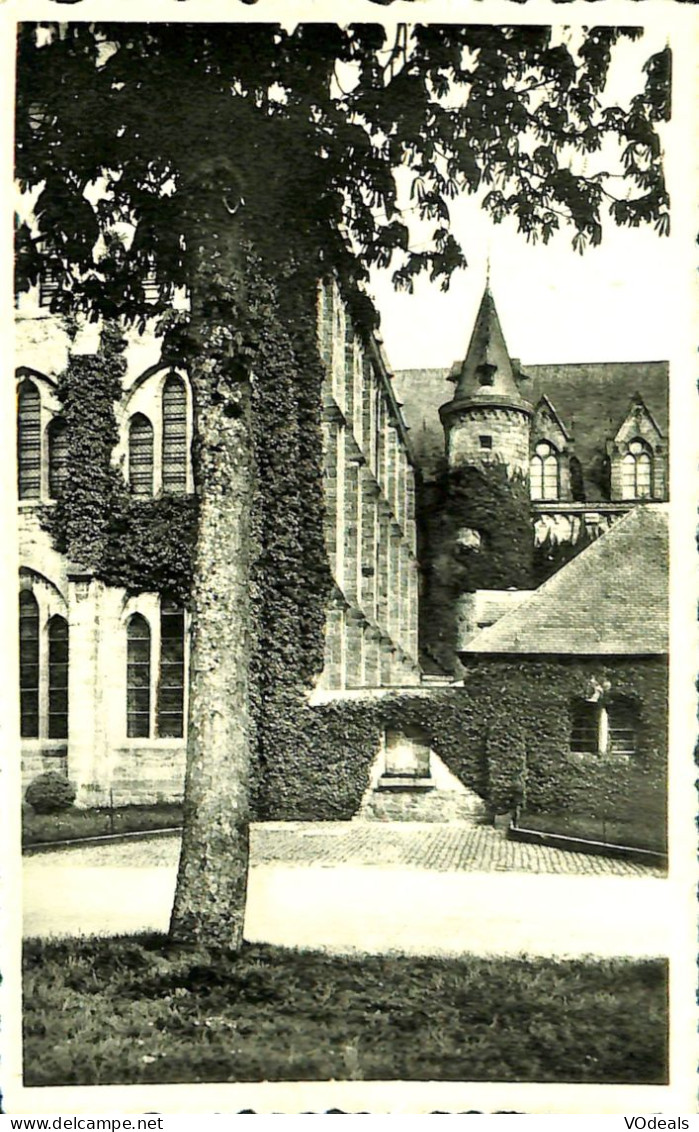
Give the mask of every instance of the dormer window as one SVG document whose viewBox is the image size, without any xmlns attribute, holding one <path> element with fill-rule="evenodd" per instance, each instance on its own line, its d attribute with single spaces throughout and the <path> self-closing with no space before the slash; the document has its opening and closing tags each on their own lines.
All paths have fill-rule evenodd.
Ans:
<svg viewBox="0 0 699 1132">
<path fill-rule="evenodd" d="M 480 386 L 493 386 L 497 369 L 495 365 L 488 363 L 482 363 L 476 367 L 476 373 L 478 380 Z"/>
<path fill-rule="evenodd" d="M 479 446 L 481 450 L 485 450 L 490 451 L 493 447 L 493 440 L 492 436 L 488 435 L 480 435 L 479 438 Z"/>
</svg>

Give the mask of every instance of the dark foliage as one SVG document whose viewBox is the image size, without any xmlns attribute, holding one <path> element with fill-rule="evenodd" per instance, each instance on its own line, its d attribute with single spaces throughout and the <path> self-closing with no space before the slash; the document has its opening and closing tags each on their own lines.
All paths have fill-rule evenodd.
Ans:
<svg viewBox="0 0 699 1132">
<path fill-rule="evenodd" d="M 69 809 L 75 800 L 76 794 L 75 786 L 64 776 L 54 771 L 49 771 L 35 777 L 27 788 L 25 794 L 25 800 L 37 814 L 54 814 Z"/>
<path fill-rule="evenodd" d="M 418 492 L 419 523 L 423 534 L 421 550 L 424 585 L 421 609 L 421 637 L 426 655 L 448 674 L 456 670 L 457 602 L 460 596 L 481 589 L 531 589 L 534 535 L 528 486 L 523 476 L 509 476 L 503 463 L 495 462 L 486 467 L 471 466 L 443 473 L 435 482 L 421 486 Z"/>
<path fill-rule="evenodd" d="M 54 304 L 144 320 L 153 313 L 143 286 L 147 276 L 161 287 L 156 313 L 167 310 L 175 288 L 192 284 L 188 224 L 196 208 L 195 190 L 207 177 L 243 221 L 258 253 L 302 240 L 321 254 L 326 269 L 355 276 L 361 269 L 339 231 L 348 226 L 363 265 L 394 263 L 397 283 L 408 288 L 422 271 L 446 285 L 453 271 L 465 264 L 464 253 L 450 229 L 450 201 L 485 186 L 484 206 L 496 222 L 512 215 L 525 237 L 547 240 L 567 221 L 578 249 L 600 242 L 605 211 L 620 225 L 652 224 L 665 233 L 669 209 L 655 124 L 669 116 L 669 49 L 648 59 L 644 86 L 625 108 L 605 102 L 605 86 L 615 43 L 641 34 L 638 28 L 586 28 L 576 48 L 555 42 L 551 28 L 535 26 L 423 25 L 386 29 L 377 24 L 298 24 L 291 32 L 273 24 L 65 24 L 47 29 L 39 47 L 33 24 L 20 26 L 18 51 L 17 172 L 22 187 L 41 187 L 35 207 L 36 227 L 20 225 L 17 249 L 18 286 L 27 287 L 47 262 L 61 285 Z M 412 170 L 412 200 L 421 218 L 433 222 L 431 238 L 412 248 L 409 220 L 398 199 L 393 170 L 402 166 Z M 588 176 L 570 171 L 570 151 L 593 155 L 615 141 L 618 155 L 610 167 Z M 93 206 L 84 193 L 85 184 L 105 178 L 109 191 Z M 126 220 L 137 227 L 132 243 L 115 240 L 114 232 Z M 622 175 L 630 192 L 615 193 L 610 173 Z M 108 237 L 101 260 L 92 254 L 100 232 Z"/>
<path fill-rule="evenodd" d="M 131 805 L 85 809 L 71 808 L 56 814 L 41 814 L 25 809 L 22 815 L 22 841 L 24 846 L 122 833 L 176 828 L 182 825 L 182 806 L 175 803 L 158 803 L 151 805 Z"/>
<path fill-rule="evenodd" d="M 357 812 L 384 729 L 416 726 L 428 737 L 435 752 L 460 780 L 486 800 L 492 813 L 505 813 L 526 805 L 530 812 L 563 811 L 601 819 L 626 812 L 630 799 L 641 793 L 656 802 L 655 817 L 663 810 L 666 791 L 667 728 L 667 666 L 656 660 L 579 659 L 483 661 L 467 673 L 464 687 L 406 692 L 358 702 L 330 703 L 310 709 L 291 693 L 275 702 L 273 721 L 285 743 L 270 750 L 256 815 L 263 820 L 349 819 Z M 576 698 L 587 696 L 592 678 L 609 681 L 614 695 L 628 697 L 638 703 L 640 712 L 640 747 L 631 761 L 615 758 L 582 758 L 570 755 L 571 705 Z"/>
</svg>

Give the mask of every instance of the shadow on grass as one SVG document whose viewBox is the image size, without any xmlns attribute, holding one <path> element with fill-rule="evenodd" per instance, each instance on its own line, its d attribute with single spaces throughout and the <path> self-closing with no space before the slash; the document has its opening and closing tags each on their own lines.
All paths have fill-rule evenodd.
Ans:
<svg viewBox="0 0 699 1132">
<path fill-rule="evenodd" d="M 175 945 L 159 934 L 115 938 L 26 942 L 24 989 L 25 1086 L 350 1079 L 361 1080 L 453 1080 L 662 1084 L 667 1082 L 667 964 L 665 960 L 556 960 L 541 958 L 440 958 L 393 955 L 348 957 L 262 945 L 246 945 L 240 953 L 211 953 Z"/>
</svg>

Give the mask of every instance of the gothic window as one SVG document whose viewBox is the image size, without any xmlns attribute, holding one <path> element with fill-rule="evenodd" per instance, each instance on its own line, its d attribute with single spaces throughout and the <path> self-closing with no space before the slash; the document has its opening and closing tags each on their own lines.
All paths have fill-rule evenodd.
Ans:
<svg viewBox="0 0 699 1132">
<path fill-rule="evenodd" d="M 130 617 L 127 626 L 127 736 L 131 738 L 146 738 L 150 737 L 151 669 L 151 634 L 148 622 L 141 614 L 136 613 Z"/>
<path fill-rule="evenodd" d="M 627 499 L 642 499 L 651 497 L 652 487 L 652 458 L 649 446 L 640 439 L 632 439 L 628 446 L 628 451 L 622 462 L 622 498 Z"/>
<path fill-rule="evenodd" d="M 184 675 L 185 627 L 183 610 L 171 602 L 163 601 L 161 608 L 160 623 L 160 642 L 161 646 L 157 708 L 158 736 L 181 738 L 184 734 Z"/>
<path fill-rule="evenodd" d="M 151 423 L 145 415 L 138 413 L 131 418 L 129 429 L 128 472 L 129 484 L 134 495 L 141 496 L 153 496 L 153 429 Z"/>
<path fill-rule="evenodd" d="M 65 420 L 61 417 L 55 417 L 48 426 L 49 495 L 53 499 L 58 498 L 68 476 L 68 455 L 67 428 Z"/>
<path fill-rule="evenodd" d="M 37 738 L 39 734 L 39 609 L 35 596 L 28 590 L 22 590 L 19 596 L 19 646 L 20 678 L 20 712 L 21 720 L 20 733 L 23 738 Z"/>
<path fill-rule="evenodd" d="M 183 380 L 174 374 L 170 374 L 165 383 L 162 396 L 162 488 L 164 492 L 181 493 L 186 491 L 187 473 L 187 407 L 185 386 Z"/>
<path fill-rule="evenodd" d="M 63 616 L 55 615 L 50 619 L 48 627 L 48 738 L 68 738 L 68 683 L 69 637 L 68 622 Z"/>
<path fill-rule="evenodd" d="M 548 441 L 541 441 L 536 445 L 535 452 L 530 461 L 530 476 L 531 496 L 532 500 L 557 500 L 559 496 L 559 457 L 556 449 Z"/>
<path fill-rule="evenodd" d="M 41 453 L 40 416 L 41 408 L 39 391 L 31 381 L 25 379 L 19 387 L 18 406 L 18 495 L 20 500 L 39 499 L 41 490 Z"/>
</svg>

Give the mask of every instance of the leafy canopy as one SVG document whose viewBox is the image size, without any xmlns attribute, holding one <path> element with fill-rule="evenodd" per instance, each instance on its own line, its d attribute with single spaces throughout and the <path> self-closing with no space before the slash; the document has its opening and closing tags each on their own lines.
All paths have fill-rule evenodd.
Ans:
<svg viewBox="0 0 699 1132">
<path fill-rule="evenodd" d="M 570 225 L 577 249 L 600 242 L 605 211 L 620 225 L 651 223 L 663 234 L 668 230 L 668 204 L 656 124 L 669 117 L 669 49 L 650 57 L 629 106 L 605 105 L 605 89 L 615 44 L 641 36 L 639 29 L 590 28 L 566 40 L 549 27 L 358 25 L 305 24 L 287 30 L 274 24 L 104 24 L 21 25 L 19 32 L 17 116 L 17 174 L 21 188 L 33 192 L 33 220 L 18 227 L 18 286 L 24 290 L 48 267 L 62 284 L 54 304 L 140 321 L 168 308 L 177 289 L 191 286 L 200 234 L 222 222 L 211 202 L 234 215 L 258 254 L 273 261 L 295 247 L 313 269 L 357 275 L 372 265 L 393 266 L 396 285 L 410 288 L 417 274 L 427 272 L 444 286 L 466 258 L 451 229 L 450 203 L 461 193 L 482 192 L 482 205 L 497 222 L 511 215 L 526 238 L 548 240 L 560 226 Z M 420 243 L 415 246 L 413 221 L 420 221 Z"/>
</svg>

